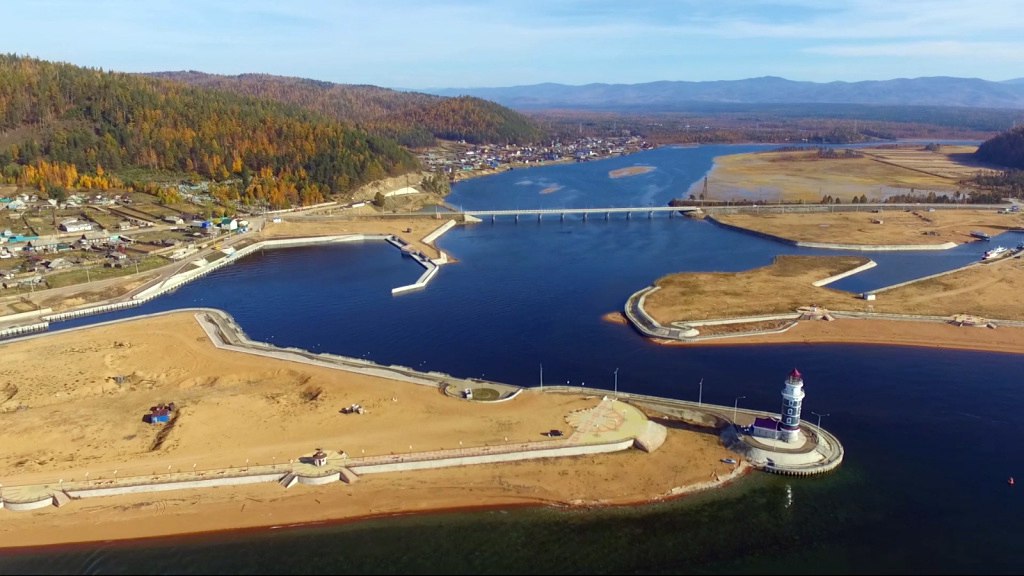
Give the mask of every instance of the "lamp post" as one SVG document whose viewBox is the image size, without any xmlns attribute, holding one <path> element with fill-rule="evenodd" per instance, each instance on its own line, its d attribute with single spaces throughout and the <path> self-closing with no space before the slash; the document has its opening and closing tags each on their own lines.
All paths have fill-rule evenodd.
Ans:
<svg viewBox="0 0 1024 576">
<path fill-rule="evenodd" d="M 746 398 L 745 394 L 742 396 L 735 397 L 734 406 L 733 423 L 736 424 L 737 413 L 738 409 L 738 400 Z"/>
<path fill-rule="evenodd" d="M 824 416 L 828 416 L 831 414 L 829 413 L 821 414 L 811 411 L 812 414 L 817 416 L 817 427 L 820 429 L 821 418 Z"/>
<path fill-rule="evenodd" d="M 614 393 L 617 397 L 617 377 L 619 369 L 620 368 L 616 368 L 614 371 Z"/>
<path fill-rule="evenodd" d="M 703 378 L 700 379 L 699 386 L 698 405 L 702 407 L 702 394 Z"/>
</svg>

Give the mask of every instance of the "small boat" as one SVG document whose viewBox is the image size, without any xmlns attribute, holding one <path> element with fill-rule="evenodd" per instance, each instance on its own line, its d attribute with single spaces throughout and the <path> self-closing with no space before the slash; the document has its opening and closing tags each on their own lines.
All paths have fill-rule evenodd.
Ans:
<svg viewBox="0 0 1024 576">
<path fill-rule="evenodd" d="M 1008 485 L 1013 486 L 1015 483 L 1014 479 L 1011 475 L 1008 480 Z"/>
<path fill-rule="evenodd" d="M 723 463 L 729 464 L 734 466 L 737 462 L 735 459 L 731 458 L 725 458 L 721 459 L 722 464 Z M 1012 478 L 1011 481 L 1012 483 Z"/>
<path fill-rule="evenodd" d="M 984 232 L 980 231 L 970 231 L 970 235 L 981 240 L 987 241 L 991 239 L 990 235 Z"/>
<path fill-rule="evenodd" d="M 997 247 L 987 251 L 983 254 L 982 260 L 989 260 L 997 258 L 1007 253 L 1008 249 L 1002 246 L 997 246 Z"/>
</svg>

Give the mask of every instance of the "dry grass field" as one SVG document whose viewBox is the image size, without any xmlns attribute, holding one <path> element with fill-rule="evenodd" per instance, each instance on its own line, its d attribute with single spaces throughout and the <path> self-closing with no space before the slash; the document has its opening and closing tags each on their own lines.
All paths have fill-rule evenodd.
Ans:
<svg viewBox="0 0 1024 576">
<path fill-rule="evenodd" d="M 771 266 L 738 273 L 688 273 L 666 276 L 655 282 L 663 288 L 647 297 L 644 309 L 662 325 L 679 322 L 792 312 L 802 306 L 816 305 L 827 310 L 944 316 L 968 314 L 990 319 L 1024 321 L 1024 301 L 1020 297 L 1024 284 L 1024 258 L 1015 257 L 974 265 L 943 276 L 917 282 L 879 293 L 876 300 L 868 302 L 851 293 L 810 285 L 815 281 L 854 267 L 867 259 L 862 257 L 779 256 Z"/>
<path fill-rule="evenodd" d="M 994 235 L 1009 230 L 1024 229 L 1024 214 L 1000 213 L 995 210 L 939 210 L 929 211 L 925 208 L 909 211 L 882 208 L 877 212 L 843 212 L 728 214 L 716 215 L 715 219 L 727 224 L 795 241 L 865 245 L 935 245 L 950 242 L 962 243 L 976 240 L 969 235 L 976 230 Z"/>
<path fill-rule="evenodd" d="M 670 275 L 657 280 L 654 284 L 662 288 L 646 298 L 644 309 L 656 320 L 664 326 L 676 321 L 714 319 L 793 312 L 799 307 L 815 304 L 839 309 L 856 305 L 855 295 L 826 288 L 815 288 L 812 283 L 867 263 L 869 259 L 862 256 L 819 257 L 815 256 L 779 256 L 772 265 L 738 273 L 690 273 Z"/>
<path fill-rule="evenodd" d="M 708 191 L 705 199 L 718 201 L 748 200 L 770 202 L 817 202 L 827 194 L 848 204 L 855 197 L 866 196 L 869 201 L 883 201 L 888 195 L 909 193 L 911 189 L 918 192 L 955 193 L 961 181 L 983 168 L 971 161 L 969 155 L 977 147 L 969 146 L 943 146 L 937 151 L 928 151 L 922 146 L 902 146 L 893 148 L 858 148 L 859 157 L 819 158 L 817 150 L 752 153 L 719 157 L 708 177 Z M 703 180 L 691 186 L 688 192 L 698 198 L 703 188 Z"/>
</svg>

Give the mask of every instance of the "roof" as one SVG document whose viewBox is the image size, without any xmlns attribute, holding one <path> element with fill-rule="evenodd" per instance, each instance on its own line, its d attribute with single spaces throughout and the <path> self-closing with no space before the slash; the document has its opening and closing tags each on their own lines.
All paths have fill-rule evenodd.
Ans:
<svg viewBox="0 0 1024 576">
<path fill-rule="evenodd" d="M 758 417 L 754 419 L 753 428 L 761 428 L 766 429 L 777 430 L 780 423 L 779 421 L 772 418 L 768 418 Z"/>
<path fill-rule="evenodd" d="M 790 378 L 794 378 L 798 379 L 802 378 L 802 374 L 795 367 L 789 375 Z"/>
</svg>

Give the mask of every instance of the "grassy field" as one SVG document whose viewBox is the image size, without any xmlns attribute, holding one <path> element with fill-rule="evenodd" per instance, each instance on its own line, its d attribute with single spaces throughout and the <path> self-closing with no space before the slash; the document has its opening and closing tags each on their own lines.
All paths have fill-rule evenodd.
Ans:
<svg viewBox="0 0 1024 576">
<path fill-rule="evenodd" d="M 836 305 L 852 306 L 857 303 L 854 295 L 826 288 L 813 287 L 812 283 L 867 263 L 869 259 L 862 256 L 778 256 L 772 265 L 739 273 L 690 273 L 669 275 L 654 282 L 661 289 L 648 296 L 644 305 L 646 311 L 661 324 L 666 325 L 676 321 L 712 319 L 794 312 L 798 307 L 816 304 L 821 306 Z"/>
<path fill-rule="evenodd" d="M 796 241 L 851 244 L 856 245 L 932 245 L 950 242 L 962 243 L 972 241 L 971 232 L 977 230 L 994 235 L 1005 231 L 1024 228 L 1024 214 L 1000 213 L 995 210 L 939 210 L 929 211 L 925 208 L 908 211 L 882 208 L 877 211 L 847 212 L 728 214 L 716 215 L 715 219 L 727 224 Z"/>
<path fill-rule="evenodd" d="M 57 288 L 105 279 L 125 276 L 139 272 L 145 272 L 159 267 L 168 264 L 168 260 L 159 256 L 149 256 L 139 261 L 137 266 L 131 263 L 122 268 L 98 266 L 87 269 L 81 269 L 49 275 L 45 277 L 48 287 Z"/>
<path fill-rule="evenodd" d="M 918 192 L 955 193 L 959 188 L 959 182 L 983 168 L 969 159 L 976 146 L 943 146 L 937 151 L 928 151 L 922 146 L 909 147 L 857 149 L 858 156 L 846 158 L 840 150 L 839 158 L 820 158 L 817 150 L 752 153 L 719 157 L 708 177 L 708 190 L 705 200 L 725 201 L 746 200 L 769 202 L 818 202 L 827 194 L 848 204 L 855 197 L 866 196 L 869 201 L 878 202 L 892 195 Z M 703 180 L 691 186 L 687 193 L 699 198 L 703 188 Z"/>
</svg>

